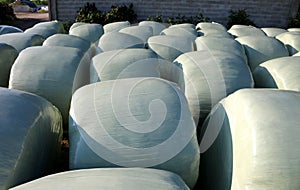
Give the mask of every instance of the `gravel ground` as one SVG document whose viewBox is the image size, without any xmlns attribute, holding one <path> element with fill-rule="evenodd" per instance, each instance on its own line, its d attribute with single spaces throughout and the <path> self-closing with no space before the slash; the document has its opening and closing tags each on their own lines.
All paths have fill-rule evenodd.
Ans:
<svg viewBox="0 0 300 190">
<path fill-rule="evenodd" d="M 11 25 L 15 26 L 23 30 L 25 30 L 31 27 L 37 23 L 42 22 L 49 21 L 49 14 L 47 13 L 39 13 L 21 12 L 15 12 L 15 14 L 18 19 L 18 20 L 12 23 Z"/>
</svg>

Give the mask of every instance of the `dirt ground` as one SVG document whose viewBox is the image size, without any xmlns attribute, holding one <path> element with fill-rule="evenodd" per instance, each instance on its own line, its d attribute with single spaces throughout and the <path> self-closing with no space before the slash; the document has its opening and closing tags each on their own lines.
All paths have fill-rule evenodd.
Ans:
<svg viewBox="0 0 300 190">
<path fill-rule="evenodd" d="M 18 19 L 18 20 L 12 23 L 11 25 L 15 26 L 23 30 L 25 30 L 31 27 L 37 23 L 42 22 L 49 21 L 49 14 L 47 13 L 39 13 L 21 12 L 15 12 L 15 14 Z"/>
</svg>

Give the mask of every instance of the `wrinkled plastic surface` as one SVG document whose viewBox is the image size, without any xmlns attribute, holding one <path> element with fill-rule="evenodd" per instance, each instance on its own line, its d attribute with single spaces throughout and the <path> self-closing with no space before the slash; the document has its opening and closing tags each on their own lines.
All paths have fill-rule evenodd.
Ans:
<svg viewBox="0 0 300 190">
<path fill-rule="evenodd" d="M 187 28 L 194 29 L 197 27 L 193 24 L 189 23 L 180 23 L 182 24 L 178 24 L 170 25 L 169 28 Z"/>
<path fill-rule="evenodd" d="M 22 90 L 42 96 L 56 106 L 61 112 L 65 123 L 67 123 L 69 109 L 72 93 L 78 88 L 89 83 L 89 60 L 84 59 L 83 52 L 76 48 L 52 46 L 44 46 L 40 47 L 32 47 L 22 51 L 16 60 L 12 68 L 9 84 L 9 88 Z"/>
<path fill-rule="evenodd" d="M 56 30 L 52 28 L 42 27 L 33 27 L 31 28 L 30 28 L 24 31 L 24 33 L 28 33 L 40 35 L 41 36 L 45 39 L 46 39 L 51 36 L 57 33 L 57 31 Z"/>
<path fill-rule="evenodd" d="M 76 25 L 74 25 L 71 29 L 70 27 L 69 34 L 72 35 L 77 36 L 82 38 L 90 42 L 96 46 L 97 46 L 100 38 L 104 33 L 104 31 L 102 25 L 98 24 L 89 24 L 85 23 L 85 24 L 80 23 Z"/>
<path fill-rule="evenodd" d="M 274 37 L 282 33 L 288 32 L 287 31 L 286 29 L 278 28 L 261 28 L 261 29 L 266 35 L 270 37 Z"/>
<path fill-rule="evenodd" d="M 124 78 L 147 77 L 158 77 L 160 76 L 158 68 L 158 62 L 157 55 L 153 52 L 149 50 L 143 49 L 123 49 L 121 50 L 117 50 L 104 52 L 97 55 L 93 58 L 91 65 L 91 78 L 90 82 L 92 83 L 100 81 L 112 80 Z"/>
<path fill-rule="evenodd" d="M 140 39 L 145 43 L 146 43 L 149 37 L 153 36 L 153 31 L 152 27 L 148 26 L 130 26 L 132 27 L 127 27 L 120 30 L 119 32 L 127 34 L 132 35 Z"/>
<path fill-rule="evenodd" d="M 293 55 L 299 52 L 300 50 L 300 32 L 296 32 L 294 31 L 292 32 L 288 32 L 277 35 L 276 38 L 286 45 L 286 46 L 288 50 L 290 55 Z"/>
<path fill-rule="evenodd" d="M 4 88 L 0 88 L 0 102 L 1 106 L 0 113 L 0 153 L 0 189 L 5 190 L 13 186 L 32 180 L 48 173 L 53 167 L 58 158 L 58 153 L 60 149 L 60 145 L 62 136 L 62 121 L 61 116 L 57 108 L 43 98 L 26 92 Z"/>
<path fill-rule="evenodd" d="M 257 87 L 270 88 L 277 88 L 285 90 L 289 90 L 300 91 L 300 57 L 296 56 L 292 56 L 290 57 L 286 57 L 270 60 L 261 64 L 254 70 L 253 75 L 253 76 L 255 80 L 255 84 Z"/>
<path fill-rule="evenodd" d="M 214 50 L 227 51 L 228 53 L 235 54 L 240 56 L 246 61 L 247 61 L 247 57 L 244 50 L 243 46 L 240 43 L 233 39 L 229 38 L 209 37 L 205 36 L 203 37 L 199 37 L 195 40 L 196 46 L 197 51 L 206 50 Z"/>
<path fill-rule="evenodd" d="M 166 26 L 158 22 L 152 21 L 143 21 L 141 22 L 137 25 L 142 26 L 148 26 L 152 27 L 153 31 L 153 35 L 159 35 L 161 31 L 165 29 L 166 27 Z"/>
<path fill-rule="evenodd" d="M 122 21 L 118 22 L 115 22 L 109 23 L 103 26 L 104 32 L 104 33 L 117 32 L 124 28 L 129 27 L 130 27 L 130 22 L 126 21 Z"/>
<path fill-rule="evenodd" d="M 16 49 L 11 46 L 8 45 L 3 43 L 0 43 L 0 87 L 8 87 L 9 75 L 10 77 L 10 71 L 13 64 L 18 55 L 18 53 Z"/>
<path fill-rule="evenodd" d="M 12 33 L 8 34 L 0 35 L 0 43 L 5 43 L 13 47 L 19 52 L 28 47 L 35 46 L 39 46 L 43 44 L 44 38 L 41 36 L 36 34 L 24 33 Z"/>
<path fill-rule="evenodd" d="M 70 169 L 88 168 L 95 167 L 148 167 L 170 171 L 175 173 L 182 177 L 191 189 L 195 184 L 197 180 L 199 163 L 199 152 L 195 126 L 184 95 L 175 84 L 159 78 L 130 78 L 100 82 L 85 86 L 77 90 L 73 95 L 70 112 L 69 138 L 70 140 Z"/>
<path fill-rule="evenodd" d="M 206 167 L 206 178 L 199 178 L 204 180 L 211 180 L 211 186 L 206 186 L 206 189 L 230 189 L 231 175 L 232 173 L 232 190 L 239 189 L 300 189 L 300 183 L 299 179 L 300 173 L 300 149 L 297 148 L 300 144 L 299 134 L 300 130 L 299 126 L 300 120 L 300 93 L 291 91 L 259 89 L 254 90 L 246 89 L 237 92 L 225 99 L 216 106 L 207 120 L 206 125 L 206 130 L 202 132 L 202 140 L 200 144 L 200 149 L 207 152 L 201 154 L 201 165 Z"/>
<path fill-rule="evenodd" d="M 162 35 L 179 36 L 187 37 L 191 39 L 191 40 L 195 40 L 197 38 L 198 34 L 196 30 L 192 28 L 178 27 L 170 27 L 172 28 L 167 28 L 162 31 L 161 34 Z"/>
<path fill-rule="evenodd" d="M 0 35 L 11 33 L 21 33 L 24 32 L 20 29 L 16 27 L 12 26 L 4 25 L 0 25 Z"/>
<path fill-rule="evenodd" d="M 141 188 L 144 190 L 156 190 L 160 189 L 165 190 L 190 190 L 179 176 L 173 173 L 165 171 L 153 169 L 137 168 L 102 168 L 100 169 L 87 169 L 72 171 L 51 175 L 11 189 L 12 190 L 50 190 L 54 189 L 75 190 L 81 190 L 85 189 L 92 190 L 97 190 L 101 189 L 106 190 L 115 190 L 119 189 L 126 190 L 140 190 Z"/>
<path fill-rule="evenodd" d="M 42 22 L 38 23 L 33 26 L 35 28 L 46 28 L 55 30 L 57 33 L 61 33 L 62 34 L 66 33 L 62 22 L 58 21 L 48 21 L 46 22 Z"/>
<path fill-rule="evenodd" d="M 236 37 L 251 36 L 266 36 L 264 32 L 260 29 L 252 26 L 239 25 L 235 25 L 233 26 L 227 31 L 231 34 Z"/>
<path fill-rule="evenodd" d="M 284 45 L 278 40 L 274 38 L 265 36 L 243 36 L 245 37 L 240 37 L 235 39 L 242 44 L 245 50 L 248 59 L 248 63 L 250 68 L 252 71 L 260 64 L 266 61 L 277 58 L 282 57 L 288 56 L 289 55 L 288 51 Z"/>
<path fill-rule="evenodd" d="M 231 34 L 230 34 L 226 31 L 215 29 L 200 29 L 202 30 L 198 30 L 198 36 L 214 37 L 225 38 L 233 38 Z"/>
<path fill-rule="evenodd" d="M 241 88 L 252 88 L 254 84 L 249 68 L 243 58 L 237 55 L 223 51 L 211 50 L 205 51 L 198 51 L 186 53 L 178 57 L 173 63 L 183 70 L 183 80 L 178 82 L 181 89 L 184 89 L 189 105 L 191 111 L 196 125 L 201 126 L 201 123 L 211 110 L 211 108 L 223 98 Z"/>
<path fill-rule="evenodd" d="M 121 49 L 132 48 L 144 48 L 144 41 L 137 37 L 133 36 L 132 35 L 119 32 L 112 32 L 104 34 L 102 37 L 101 37 L 99 42 L 99 46 L 102 51 L 109 51 Z"/>
<path fill-rule="evenodd" d="M 163 35 L 159 36 L 153 36 L 148 39 L 148 45 L 151 50 L 152 50 L 162 58 L 171 61 L 175 60 L 178 56 L 184 53 L 189 52 L 194 50 L 194 40 L 190 39 L 189 37 L 179 36 L 174 36 Z"/>
</svg>

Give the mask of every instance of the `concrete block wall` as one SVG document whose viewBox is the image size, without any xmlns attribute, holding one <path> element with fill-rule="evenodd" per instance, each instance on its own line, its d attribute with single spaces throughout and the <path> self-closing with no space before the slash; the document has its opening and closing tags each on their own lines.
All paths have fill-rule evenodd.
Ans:
<svg viewBox="0 0 300 190">
<path fill-rule="evenodd" d="M 83 7 L 87 2 L 91 3 L 95 3 L 97 8 L 102 11 L 106 11 L 110 9 L 111 5 L 128 5 L 133 2 L 134 9 L 138 16 L 138 20 L 145 20 L 150 16 L 162 15 L 164 18 L 171 17 L 175 17 L 179 14 L 187 16 L 195 16 L 201 13 L 205 16 L 210 18 L 210 20 L 226 25 L 228 20 L 229 10 L 247 9 L 246 10 L 252 20 L 260 27 L 286 27 L 288 22 L 288 17 L 294 17 L 297 13 L 300 1 L 298 0 L 219 0 L 181 0 L 177 1 L 165 0 L 149 0 L 145 1 L 141 0 L 123 0 L 119 1 L 111 0 L 103 0 L 99 1 L 91 0 L 49 0 L 50 8 L 50 16 L 52 19 L 63 20 L 73 20 L 76 18 L 76 14 L 80 7 Z"/>
</svg>

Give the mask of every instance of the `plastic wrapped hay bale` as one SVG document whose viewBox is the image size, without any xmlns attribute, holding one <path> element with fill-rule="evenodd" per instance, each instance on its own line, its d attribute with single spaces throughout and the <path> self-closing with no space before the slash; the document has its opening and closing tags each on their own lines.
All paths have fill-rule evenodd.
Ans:
<svg viewBox="0 0 300 190">
<path fill-rule="evenodd" d="M 237 41 L 233 39 L 229 38 L 210 37 L 202 36 L 204 37 L 199 37 L 195 40 L 196 46 L 197 51 L 208 50 L 214 50 L 227 51 L 233 54 L 239 55 L 240 56 L 246 61 L 247 61 L 247 57 L 244 50 L 243 46 Z"/>
<path fill-rule="evenodd" d="M 287 30 L 290 32 L 300 32 L 300 28 L 288 28 Z"/>
<path fill-rule="evenodd" d="M 164 59 L 158 59 L 158 67 L 160 75 L 160 78 L 173 82 L 177 84 L 181 83 L 178 81 L 183 81 L 183 73 L 182 68 L 179 67 L 172 62 L 168 60 Z M 182 90 L 184 90 L 183 88 Z"/>
<path fill-rule="evenodd" d="M 227 31 L 231 34 L 236 37 L 251 36 L 256 36 L 254 37 L 261 36 L 266 36 L 264 32 L 260 29 L 252 26 L 238 25 L 234 25 Z"/>
<path fill-rule="evenodd" d="M 152 21 L 143 21 L 141 22 L 137 25 L 142 26 L 148 26 L 152 27 L 153 31 L 153 35 L 159 35 L 161 32 L 163 30 L 167 27 L 162 24 L 158 22 Z"/>
<path fill-rule="evenodd" d="M 187 28 L 194 29 L 197 27 L 193 24 L 189 23 L 188 23 L 183 23 L 179 24 L 175 24 L 168 27 L 171 28 L 184 28 L 189 29 Z"/>
<path fill-rule="evenodd" d="M 89 83 L 89 64 L 90 60 L 85 58 L 83 52 L 76 48 L 52 46 L 43 46 L 41 47 L 32 47 L 22 51 L 16 60 L 12 68 L 9 84 L 9 88 L 22 90 L 42 96 L 56 106 L 61 112 L 64 120 L 64 124 L 67 124 L 70 104 L 72 94 L 75 90 L 84 85 Z"/>
<path fill-rule="evenodd" d="M 104 32 L 104 33 L 117 32 L 124 28 L 129 27 L 130 27 L 130 22 L 126 21 L 119 21 L 121 22 L 117 22 L 109 23 L 103 26 Z"/>
<path fill-rule="evenodd" d="M 260 64 L 264 62 L 275 58 L 284 57 L 289 55 L 288 51 L 284 45 L 279 41 L 274 38 L 265 36 L 243 36 L 245 37 L 240 37 L 235 39 L 242 44 L 245 50 L 248 59 L 248 63 L 252 71 Z"/>
<path fill-rule="evenodd" d="M 40 35 L 41 36 L 45 39 L 46 39 L 51 36 L 57 33 L 58 32 L 54 29 L 50 28 L 34 27 L 32 28 L 30 28 L 24 31 L 24 33 L 28 33 Z"/>
<path fill-rule="evenodd" d="M 85 25 L 88 23 L 80 22 L 76 22 L 72 24 L 69 30 L 73 30 L 75 28 L 79 26 Z"/>
<path fill-rule="evenodd" d="M 65 29 L 64 28 L 63 23 L 59 21 L 48 21 L 46 22 L 41 22 L 34 25 L 33 28 L 38 28 L 51 29 L 56 31 L 56 33 L 62 33 L 62 34 L 66 33 Z"/>
<path fill-rule="evenodd" d="M 196 25 L 196 29 L 211 29 L 223 31 L 227 31 L 225 27 L 222 25 L 218 23 L 214 22 L 201 22 Z"/>
<path fill-rule="evenodd" d="M 226 31 L 215 29 L 203 29 L 196 31 L 198 32 L 198 36 L 216 37 L 223 38 L 233 38 L 231 34 L 230 34 Z"/>
<path fill-rule="evenodd" d="M 197 38 L 198 34 L 196 30 L 192 28 L 176 27 L 170 27 L 172 28 L 167 28 L 162 31 L 161 34 L 162 35 L 179 36 L 188 37 L 192 39 L 190 40 L 195 40 Z"/>
<path fill-rule="evenodd" d="M 261 29 L 266 35 L 270 37 L 274 37 L 282 33 L 288 32 L 287 31 L 287 30 L 280 28 L 261 28 Z"/>
<path fill-rule="evenodd" d="M 189 37 L 179 36 L 172 36 L 163 35 L 159 36 L 153 36 L 148 39 L 148 43 L 149 49 L 153 50 L 154 52 L 162 58 L 167 60 L 172 61 L 178 57 L 180 55 L 184 53 L 189 52 L 194 50 L 194 40 L 190 39 Z"/>
<path fill-rule="evenodd" d="M 86 53 L 91 58 L 94 56 L 93 51 L 91 47 L 91 43 L 90 42 L 79 37 L 66 34 L 56 34 L 48 38 L 44 41 L 43 46 L 53 46 L 70 47 L 77 48 L 81 50 Z"/>
<path fill-rule="evenodd" d="M 153 31 L 152 27 L 148 26 L 130 26 L 132 27 L 127 27 L 123 29 L 122 28 L 119 32 L 131 35 L 136 37 L 140 39 L 145 43 L 146 43 L 149 37 L 153 36 Z"/>
<path fill-rule="evenodd" d="M 276 38 L 286 45 L 287 48 L 289 52 L 289 55 L 293 55 L 299 52 L 300 50 L 300 32 L 285 32 L 287 33 L 283 33 L 276 36 Z"/>
<path fill-rule="evenodd" d="M 180 175 L 190 188 L 194 186 L 197 180 L 199 163 L 199 152 L 195 126 L 184 95 L 175 84 L 159 78 L 131 78 L 129 79 L 122 79 L 100 82 L 85 86 L 77 90 L 73 95 L 70 112 L 69 138 L 70 140 L 70 169 L 75 169 L 97 167 L 148 167 L 170 171 Z"/>
<path fill-rule="evenodd" d="M 99 48 L 103 51 L 108 51 L 121 49 L 132 48 L 144 48 L 144 43 L 140 38 L 127 34 L 119 32 L 112 32 L 104 34 L 100 39 L 99 46 Z"/>
<path fill-rule="evenodd" d="M 183 70 L 183 74 L 182 81 L 179 81 L 180 88 L 184 90 L 188 101 L 189 107 L 192 113 L 195 123 L 200 127 L 203 121 L 210 112 L 212 107 L 222 99 L 232 93 L 242 88 L 252 88 L 254 85 L 251 73 L 244 59 L 237 55 L 225 51 L 209 50 L 205 50 L 203 51 L 198 51 L 186 53 L 178 57 L 173 63 Z"/>
<path fill-rule="evenodd" d="M 97 55 L 92 59 L 91 68 L 91 78 L 90 82 L 92 83 L 100 81 L 112 80 L 124 78 L 145 77 L 159 77 L 160 75 L 158 69 L 158 62 L 157 55 L 153 52 L 149 50 L 143 49 L 120 49 L 122 50 L 117 50 L 104 52 Z"/>
<path fill-rule="evenodd" d="M 206 167 L 202 174 L 201 172 L 200 183 L 203 189 L 230 189 L 231 180 L 232 182 L 231 189 L 235 190 L 242 189 L 300 189 L 300 183 L 299 179 L 300 173 L 300 164 L 299 166 L 300 151 L 299 147 L 300 143 L 299 134 L 300 130 L 299 126 L 300 120 L 300 93 L 291 91 L 271 90 L 262 89 L 258 90 L 245 89 L 237 92 L 223 100 L 215 107 L 206 122 L 201 133 L 202 139 L 200 144 L 201 156 L 201 167 Z"/>
<path fill-rule="evenodd" d="M 54 166 L 58 158 L 62 135 L 62 120 L 59 111 L 50 103 L 43 98 L 26 92 L 4 88 L 0 88 L 0 101 L 1 105 L 0 118 L 1 122 L 0 127 L 0 189 L 7 189 L 14 186 L 42 176 L 48 173 Z"/>
<path fill-rule="evenodd" d="M 4 43 L 0 43 L 0 58 L 1 56 L 0 63 L 0 87 L 8 87 L 9 75 L 10 77 L 10 71 L 13 64 L 18 55 L 18 53 L 16 49 Z"/>
<path fill-rule="evenodd" d="M 21 33 L 24 32 L 20 29 L 16 27 L 7 25 L 0 25 L 0 35 L 11 33 Z"/>
<path fill-rule="evenodd" d="M 118 189 L 127 190 L 141 189 L 141 187 L 145 190 L 155 190 L 159 189 L 176 190 L 190 190 L 179 176 L 173 173 L 166 171 L 154 169 L 138 168 L 99 168 L 97 169 L 85 169 L 65 172 L 52 175 L 21 185 L 11 189 L 12 190 L 29 190 L 33 189 L 38 190 L 56 189 L 73 190 L 80 190 L 84 189 L 93 190 L 105 189 L 106 190 L 114 190 Z"/>
<path fill-rule="evenodd" d="M 300 57 L 296 56 L 292 56 L 290 57 L 286 57 L 270 60 L 261 64 L 257 67 L 256 68 L 253 73 L 253 76 L 255 80 L 255 84 L 257 87 L 270 88 L 277 88 L 285 90 L 289 90 L 300 91 Z"/>
<path fill-rule="evenodd" d="M 24 33 L 12 33 L 8 34 L 0 35 L 0 43 L 5 43 L 13 47 L 19 52 L 28 47 L 35 46 L 41 46 L 44 40 L 42 36 L 36 34 Z"/>
</svg>

